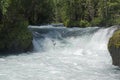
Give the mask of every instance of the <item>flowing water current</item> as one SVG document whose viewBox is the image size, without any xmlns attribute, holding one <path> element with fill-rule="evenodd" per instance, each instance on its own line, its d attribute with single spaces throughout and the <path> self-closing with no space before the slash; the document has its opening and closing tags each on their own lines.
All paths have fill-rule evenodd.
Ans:
<svg viewBox="0 0 120 80">
<path fill-rule="evenodd" d="M 109 53 L 107 49 L 107 44 L 109 39 L 112 35 L 115 29 L 114 27 L 108 28 L 89 27 L 87 28 L 69 28 L 59 27 L 55 28 L 51 26 L 30 26 L 30 30 L 32 31 L 34 37 L 33 42 L 34 46 L 34 50 L 35 51 L 30 54 L 10 55 L 12 56 L 2 57 L 0 59 L 0 80 L 120 80 L 120 69 L 112 65 L 112 61 Z"/>
</svg>

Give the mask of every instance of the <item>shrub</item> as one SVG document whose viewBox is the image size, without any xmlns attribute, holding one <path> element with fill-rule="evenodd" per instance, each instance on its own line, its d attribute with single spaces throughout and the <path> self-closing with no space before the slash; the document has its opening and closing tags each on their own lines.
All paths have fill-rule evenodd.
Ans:
<svg viewBox="0 0 120 80">
<path fill-rule="evenodd" d="M 80 27 L 86 27 L 90 26 L 90 23 L 86 20 L 80 20 L 80 25 L 79 23 Z"/>
<path fill-rule="evenodd" d="M 91 22 L 91 25 L 94 26 L 99 26 L 101 24 L 102 20 L 102 18 L 96 17 L 98 18 L 94 18 Z"/>
</svg>

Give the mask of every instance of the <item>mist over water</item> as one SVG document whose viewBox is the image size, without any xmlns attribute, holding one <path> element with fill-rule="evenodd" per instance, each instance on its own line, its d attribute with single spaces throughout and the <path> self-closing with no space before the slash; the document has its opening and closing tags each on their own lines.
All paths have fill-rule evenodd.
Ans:
<svg viewBox="0 0 120 80">
<path fill-rule="evenodd" d="M 36 29 L 31 27 L 32 32 L 34 37 L 33 41 L 34 47 L 34 52 L 31 54 L 20 54 L 22 55 L 4 57 L 0 58 L 0 80 L 120 80 L 120 70 L 116 70 L 118 68 L 112 65 L 112 61 L 109 53 L 107 49 L 107 44 L 109 39 L 112 35 L 115 29 L 114 27 L 108 28 L 89 27 L 87 28 L 65 28 L 61 27 L 55 28 L 50 26 L 42 27 L 38 28 L 36 25 Z"/>
</svg>

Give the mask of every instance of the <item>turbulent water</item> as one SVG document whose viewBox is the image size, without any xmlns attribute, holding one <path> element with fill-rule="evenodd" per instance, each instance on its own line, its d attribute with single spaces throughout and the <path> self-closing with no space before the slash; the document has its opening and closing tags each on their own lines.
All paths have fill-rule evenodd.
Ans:
<svg viewBox="0 0 120 80">
<path fill-rule="evenodd" d="M 5 57 L 1 57 L 0 60 L 0 80 L 120 80 L 120 69 L 112 65 L 112 61 L 109 53 L 107 49 L 107 45 L 108 41 L 115 29 L 114 27 L 108 28 L 100 28 L 96 27 L 92 28 L 68 28 L 60 27 L 56 28 L 49 26 L 45 26 L 41 27 L 37 26 L 31 26 L 30 29 L 33 33 L 34 39 L 33 41 L 34 47 L 35 52 L 34 52 L 30 54 L 24 54 Z"/>
</svg>

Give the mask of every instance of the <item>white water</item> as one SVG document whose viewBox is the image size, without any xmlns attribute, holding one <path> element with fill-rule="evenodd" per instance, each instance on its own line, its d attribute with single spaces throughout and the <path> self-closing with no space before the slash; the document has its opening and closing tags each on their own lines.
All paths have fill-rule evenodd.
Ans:
<svg viewBox="0 0 120 80">
<path fill-rule="evenodd" d="M 50 32 L 47 34 L 43 34 L 41 35 L 45 37 L 43 38 L 37 38 L 35 37 L 33 41 L 35 49 L 38 52 L 34 52 L 31 54 L 23 54 L 21 55 L 4 57 L 0 58 L 0 80 L 120 80 L 120 72 L 116 67 L 111 64 L 112 62 L 111 58 L 107 49 L 107 45 L 108 41 L 112 34 L 114 30 L 114 28 L 105 28 L 96 30 L 94 31 L 96 32 L 92 33 L 94 29 L 98 29 L 96 28 L 87 28 L 83 29 L 80 29 L 82 34 L 83 35 L 77 36 L 71 36 L 65 37 L 63 38 L 60 33 L 56 32 Z M 75 27 L 74 29 L 70 29 L 70 31 L 75 31 L 76 29 Z M 36 32 L 36 34 L 40 34 L 38 33 Z M 60 38 L 62 38 L 62 39 L 58 39 Z M 52 35 L 54 34 L 55 36 Z"/>
</svg>

